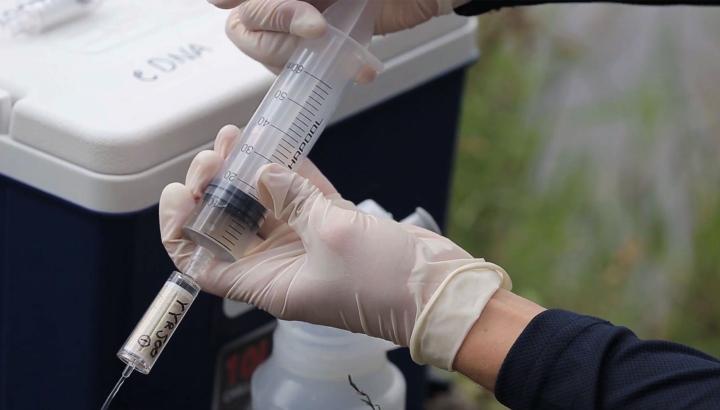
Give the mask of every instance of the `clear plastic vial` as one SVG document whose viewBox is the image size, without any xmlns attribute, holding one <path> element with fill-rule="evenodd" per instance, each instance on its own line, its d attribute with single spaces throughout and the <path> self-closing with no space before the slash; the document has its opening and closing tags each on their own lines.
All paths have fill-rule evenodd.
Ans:
<svg viewBox="0 0 720 410">
<path fill-rule="evenodd" d="M 151 370 L 154 364 L 192 304 L 200 290 L 200 286 L 190 277 L 179 272 L 174 272 L 168 279 L 123 346 L 117 354 L 120 359 L 141 373 L 148 374 Z"/>
</svg>

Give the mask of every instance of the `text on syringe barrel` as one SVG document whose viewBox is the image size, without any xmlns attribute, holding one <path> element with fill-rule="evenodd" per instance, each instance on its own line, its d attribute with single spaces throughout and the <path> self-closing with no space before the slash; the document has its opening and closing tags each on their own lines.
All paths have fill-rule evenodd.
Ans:
<svg viewBox="0 0 720 410">
<path fill-rule="evenodd" d="M 127 364 L 131 364 L 136 370 L 146 374 L 150 371 L 192 304 L 201 289 L 192 279 L 179 272 L 173 272 L 159 292 L 118 353 L 118 357 Z"/>
<path fill-rule="evenodd" d="M 291 58 L 278 78 L 275 82 L 246 126 L 241 137 L 234 147 L 218 177 L 232 183 L 252 197 L 257 197 L 256 182 L 257 171 L 261 166 L 272 162 L 280 164 L 292 170 L 305 157 L 327 125 L 337 106 L 343 90 L 352 78 L 353 73 L 349 73 L 337 57 L 341 52 L 347 39 L 343 37 L 327 35 L 331 39 L 335 39 L 322 48 L 322 53 L 313 47 L 313 41 L 307 41 Z M 328 43 L 317 39 L 317 43 Z"/>
<path fill-rule="evenodd" d="M 206 189 L 203 199 L 194 211 L 184 229 L 185 235 L 200 245 L 210 248 L 220 259 L 233 260 L 239 258 L 262 222 L 262 215 L 258 215 L 258 208 L 265 212 L 260 204 L 256 187 L 258 170 L 264 165 L 275 162 L 293 170 L 309 152 L 329 122 L 346 86 L 355 76 L 362 65 L 362 59 L 357 53 L 358 44 L 331 27 L 326 36 L 315 40 L 305 40 L 291 58 L 250 120 L 225 161 L 221 170 Z"/>
</svg>

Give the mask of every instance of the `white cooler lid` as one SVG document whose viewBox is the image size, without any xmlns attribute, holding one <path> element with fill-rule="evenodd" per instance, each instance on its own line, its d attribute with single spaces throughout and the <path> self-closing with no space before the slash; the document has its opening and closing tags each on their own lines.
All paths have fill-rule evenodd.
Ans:
<svg viewBox="0 0 720 410">
<path fill-rule="evenodd" d="M 163 186 L 183 179 L 187 165 L 196 152 L 208 146 L 221 126 L 228 123 L 245 125 L 274 79 L 264 67 L 238 51 L 225 36 L 224 23 L 227 13 L 199 0 L 154 1 L 124 0 L 106 2 L 89 16 L 37 36 L 0 42 L 0 173 L 89 209 L 117 213 L 143 209 L 156 203 Z M 375 38 L 371 50 L 386 64 L 386 70 L 372 85 L 351 87 L 334 117 L 336 121 L 387 99 L 476 58 L 475 20 L 446 15 L 405 32 Z"/>
</svg>

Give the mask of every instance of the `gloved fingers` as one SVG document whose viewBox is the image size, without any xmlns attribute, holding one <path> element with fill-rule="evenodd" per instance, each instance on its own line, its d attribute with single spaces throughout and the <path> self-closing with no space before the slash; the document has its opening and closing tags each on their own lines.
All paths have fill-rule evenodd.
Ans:
<svg viewBox="0 0 720 410">
<path fill-rule="evenodd" d="M 192 241 L 183 238 L 182 228 L 193 210 L 196 202 L 191 192 L 185 185 L 178 183 L 173 183 L 165 187 L 161 195 L 159 206 L 159 215 L 160 229 L 162 242 L 166 250 L 178 269 L 184 271 L 196 246 Z"/>
<path fill-rule="evenodd" d="M 223 163 L 223 158 L 218 152 L 210 150 L 206 150 L 198 153 L 192 161 L 188 169 L 185 181 L 185 186 L 189 189 L 195 201 L 201 198 L 206 187 L 221 168 Z"/>
<path fill-rule="evenodd" d="M 434 17 L 452 13 L 455 8 L 469 1 L 470 0 L 384 0 L 381 15 L 376 19 L 375 26 L 375 34 L 386 34 L 412 28 Z"/>
<path fill-rule="evenodd" d="M 358 84 L 367 84 L 373 82 L 378 75 L 378 73 L 372 66 L 366 65 L 361 68 L 358 73 L 355 77 L 355 82 Z"/>
<path fill-rule="evenodd" d="M 216 259 L 209 267 L 196 278 L 197 283 L 201 286 L 204 291 L 220 297 L 226 297 L 227 292 L 234 284 L 238 276 L 243 274 L 244 265 L 237 266 L 234 262 L 225 262 Z M 184 252 L 173 258 L 179 269 L 186 264 L 191 253 L 186 254 Z M 253 237 L 249 245 L 249 249 L 255 248 L 261 245 L 264 241 L 258 237 Z M 190 241 L 190 246 L 193 252 L 196 245 Z"/>
<path fill-rule="evenodd" d="M 231 41 L 244 53 L 263 64 L 275 74 L 279 74 L 295 50 L 300 38 L 316 38 L 324 34 L 327 28 L 327 24 L 324 18 L 316 6 L 321 10 L 329 2 L 317 1 L 314 6 L 306 2 L 295 0 L 248 0 L 231 12 L 226 25 L 226 32 Z M 378 73 L 373 67 L 368 65 L 361 68 L 355 78 L 356 82 L 360 84 L 370 83 L 376 78 Z"/>
<path fill-rule="evenodd" d="M 459 7 L 469 2 L 471 0 L 436 0 L 438 4 L 438 10 L 437 15 L 444 15 L 453 13 L 454 9 Z"/>
<path fill-rule="evenodd" d="M 223 161 L 229 154 L 232 149 L 235 142 L 241 133 L 240 129 L 234 125 L 230 124 L 224 126 L 219 130 L 214 142 L 213 150 L 205 150 L 198 153 L 192 161 L 186 174 L 185 185 L 189 188 L 195 199 L 199 199 L 202 195 L 206 187 L 222 166 Z"/>
<path fill-rule="evenodd" d="M 277 74 L 289 59 L 296 47 L 299 38 L 315 38 L 323 35 L 327 27 L 325 20 L 320 12 L 310 4 L 296 0 L 248 0 L 232 11 L 227 21 L 226 30 L 228 36 L 237 47 L 251 57 L 266 65 Z"/>
<path fill-rule="evenodd" d="M 249 31 L 266 31 L 288 33 L 303 38 L 317 38 L 323 35 L 327 28 L 327 23 L 319 10 L 307 2 L 295 0 L 247 0 L 236 9 L 237 18 Z"/>
<path fill-rule="evenodd" d="M 159 210 L 161 234 L 164 240 L 178 239 L 182 238 L 182 226 L 194 208 L 197 201 L 202 195 L 204 189 L 222 165 L 223 158 L 230 149 L 239 131 L 237 127 L 228 124 L 220 130 L 215 142 L 216 151 L 205 150 L 198 153 L 191 163 L 186 176 L 185 185 L 178 183 L 173 183 L 165 187 L 161 195 Z"/>
<path fill-rule="evenodd" d="M 239 49 L 250 57 L 260 62 L 272 70 L 275 74 L 279 74 L 286 63 L 296 48 L 299 38 L 295 36 L 285 33 L 264 31 L 251 31 L 245 25 L 241 23 L 237 17 L 237 13 L 233 11 L 228 20 L 226 27 L 226 32 L 228 37 Z"/>
<path fill-rule="evenodd" d="M 236 7 L 242 3 L 247 0 L 208 0 L 208 2 L 220 8 L 227 9 L 231 8 Z M 331 4 L 336 0 L 305 0 L 306 2 L 311 4 L 315 6 L 318 10 L 323 11 Z M 464 1 L 470 1 L 466 0 Z"/>
<path fill-rule="evenodd" d="M 201 198 L 205 188 L 222 166 L 223 160 L 230 152 L 240 133 L 240 129 L 233 125 L 226 125 L 219 131 L 214 144 L 215 151 L 201 151 L 193 160 L 188 170 L 185 186 L 190 192 L 195 201 Z M 324 194 L 338 193 L 332 184 L 309 159 L 305 159 L 297 166 L 297 172 L 306 178 Z M 268 238 L 270 233 L 284 223 L 269 215 L 259 232 L 261 238 Z"/>
<path fill-rule="evenodd" d="M 352 210 L 357 211 L 356 205 L 352 202 L 345 199 L 338 193 L 331 193 L 325 197 L 336 207 L 347 210 Z"/>
<path fill-rule="evenodd" d="M 160 199 L 159 212 L 162 241 L 168 253 L 177 267 L 181 271 L 185 270 L 197 245 L 191 241 L 183 238 L 182 228 L 193 210 L 196 202 L 189 188 L 179 183 L 174 183 L 169 185 L 164 189 Z M 265 257 L 278 253 L 277 249 L 290 246 L 299 250 L 303 249 L 297 236 L 287 225 L 284 229 L 276 229 L 270 239 L 264 241 L 255 237 L 249 247 L 249 254 L 257 255 L 251 264 L 246 263 L 230 264 L 226 262 L 216 261 L 196 279 L 204 291 L 223 297 L 238 279 L 246 273 L 242 270 L 261 263 Z M 298 254 L 297 250 L 292 254 Z M 244 257 L 245 262 L 249 261 Z"/>
<path fill-rule="evenodd" d="M 332 184 L 310 159 L 306 158 L 297 166 L 296 170 L 298 174 L 306 178 L 322 192 L 325 196 L 334 195 L 340 197 L 335 188 Z M 272 232 L 285 222 L 277 219 L 272 215 L 268 215 L 265 222 L 261 227 L 258 235 L 263 238 L 268 238 L 271 232 Z"/>
<path fill-rule="evenodd" d="M 300 175 L 308 179 L 314 185 L 325 195 L 338 194 L 337 190 L 327 178 L 309 158 L 306 158 L 300 162 L 295 171 Z"/>
<path fill-rule="evenodd" d="M 184 271 L 190 261 L 191 256 L 197 247 L 195 243 L 183 237 L 182 229 L 195 206 L 196 202 L 189 188 L 179 183 L 174 183 L 167 186 L 162 193 L 159 206 L 160 227 L 163 244 L 174 263 L 180 271 Z M 234 281 L 232 273 L 227 270 L 228 262 L 216 261 L 196 279 L 198 283 L 205 291 L 222 297 Z M 254 238 L 249 248 L 257 247 L 263 241 L 259 238 Z"/>
<path fill-rule="evenodd" d="M 437 0 L 413 0 L 409 1 L 388 1 L 384 3 L 379 17 L 375 20 L 374 32 L 377 34 L 387 34 L 411 28 L 437 15 L 439 4 Z"/>
<path fill-rule="evenodd" d="M 456 244 L 451 240 L 441 235 L 421 227 L 403 223 L 398 224 L 407 232 L 414 236 L 419 242 L 425 245 L 425 249 L 431 250 L 430 252 L 441 260 L 455 260 L 474 259 L 472 255 Z"/>
<path fill-rule="evenodd" d="M 217 152 L 223 159 L 227 158 L 242 130 L 236 126 L 231 124 L 229 124 L 222 127 L 219 131 L 214 142 L 213 150 Z"/>
<path fill-rule="evenodd" d="M 172 183 L 165 188 L 161 195 L 159 206 L 159 217 L 162 242 L 173 261 L 180 271 L 185 270 L 197 245 L 188 239 L 184 239 L 182 229 L 196 204 L 195 198 L 189 188 L 179 183 Z M 226 269 L 228 263 L 216 261 L 204 272 L 196 280 L 205 291 L 222 297 L 235 280 Z M 254 242 L 251 243 L 250 248 L 257 248 L 263 241 L 259 238 L 254 238 Z M 285 239 L 289 243 L 292 239 Z"/>
<path fill-rule="evenodd" d="M 215 6 L 219 8 L 225 9 L 229 9 L 235 7 L 236 7 L 245 0 L 208 0 L 208 2 Z"/>
<path fill-rule="evenodd" d="M 182 227 L 193 210 L 195 206 L 195 200 L 191 191 L 185 185 L 178 183 L 171 183 L 163 189 L 159 203 L 159 219 L 161 236 L 163 243 L 182 238 Z"/>
<path fill-rule="evenodd" d="M 304 264 L 306 256 L 305 249 L 301 242 L 295 236 L 295 239 L 265 247 L 264 243 L 259 245 L 254 251 L 241 259 L 225 267 L 222 271 L 218 271 L 218 275 L 232 278 L 232 282 L 222 281 L 231 285 L 225 287 L 226 293 L 222 296 L 252 304 L 281 318 L 285 316 L 285 309 L 292 282 Z"/>
<path fill-rule="evenodd" d="M 276 219 L 288 223 L 301 238 L 306 234 L 305 229 L 309 223 L 313 210 L 317 206 L 326 208 L 332 205 L 319 189 L 307 179 L 277 164 L 264 165 L 259 171 L 257 189 L 260 201 Z"/>
</svg>

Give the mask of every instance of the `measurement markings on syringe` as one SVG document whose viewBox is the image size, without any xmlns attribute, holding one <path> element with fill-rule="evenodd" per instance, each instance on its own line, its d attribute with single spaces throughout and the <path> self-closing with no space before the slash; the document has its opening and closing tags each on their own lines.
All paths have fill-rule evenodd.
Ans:
<svg viewBox="0 0 720 410">
<path fill-rule="evenodd" d="M 270 163 L 274 162 L 272 161 L 268 158 L 263 155 L 257 151 L 253 151 L 253 153 L 257 155 L 269 163 Z"/>
<path fill-rule="evenodd" d="M 240 178 L 237 172 L 227 170 L 223 176 L 223 178 L 232 183 L 236 182 L 236 181 L 241 183 L 245 185 L 249 188 L 249 192 L 243 191 L 254 199 L 259 201 L 259 198 L 251 191 L 256 191 L 255 187 Z"/>
<path fill-rule="evenodd" d="M 240 240 L 239 236 L 243 236 L 245 234 L 247 227 L 243 223 L 238 220 L 237 216 L 232 215 L 230 221 L 230 222 L 227 226 L 228 229 L 223 231 L 221 238 L 225 240 L 226 244 L 221 241 L 217 242 L 229 251 L 231 251 L 237 245 L 237 241 Z M 228 234 L 230 236 L 236 240 L 233 240 L 224 235 Z M 233 230 L 237 235 L 233 234 Z"/>
<path fill-rule="evenodd" d="M 325 100 L 325 97 L 319 93 L 317 92 L 313 89 L 312 92 L 314 94 L 323 101 Z M 318 88 L 317 85 L 316 88 Z M 327 93 L 326 94 L 327 96 Z"/>
<path fill-rule="evenodd" d="M 313 107 L 315 111 L 315 112 L 312 111 L 303 104 L 301 104 L 298 102 L 289 97 L 288 96 L 288 100 L 294 103 L 314 117 L 318 110 L 317 108 Z"/>
<path fill-rule="evenodd" d="M 232 236 L 236 241 L 240 239 L 230 232 L 231 231 L 225 230 L 221 237 L 231 245 L 231 247 L 235 245 L 236 242 L 224 235 L 227 235 L 225 234 Z"/>
<path fill-rule="evenodd" d="M 316 84 L 315 87 L 317 89 L 323 93 L 327 96 L 329 95 L 328 91 L 324 90 L 319 84 Z"/>
<path fill-rule="evenodd" d="M 281 144 L 278 144 L 278 147 L 283 149 L 284 150 L 289 154 L 292 154 L 291 150 L 288 149 Z"/>
<path fill-rule="evenodd" d="M 326 87 L 331 90 L 333 87 L 328 83 L 323 80 L 305 69 L 305 67 L 301 64 L 293 62 L 288 62 L 285 68 L 292 73 L 297 74 L 303 73 L 313 78 Z"/>
<path fill-rule="evenodd" d="M 322 105 L 322 103 L 312 96 L 310 94 L 309 99 L 313 100 L 316 104 L 321 105 Z"/>
<path fill-rule="evenodd" d="M 286 159 L 289 159 L 289 157 L 288 157 L 280 151 L 279 150 L 274 152 L 276 153 L 274 154 L 277 154 L 281 156 Z"/>
<path fill-rule="evenodd" d="M 302 104 L 290 97 L 287 91 L 279 90 L 275 93 L 274 97 L 276 100 L 281 101 L 287 100 L 295 104 L 303 110 L 304 110 L 310 115 L 314 117 L 319 111 L 317 107 L 315 107 L 308 103 Z M 306 106 L 306 104 L 313 108 L 314 112 Z"/>
<path fill-rule="evenodd" d="M 268 125 L 284 134 L 290 138 L 297 143 L 300 142 L 293 137 L 286 132 L 280 128 L 271 123 L 268 123 Z M 289 143 L 290 142 L 287 142 L 291 145 L 293 145 Z"/>
<path fill-rule="evenodd" d="M 283 134 L 294 142 L 291 142 L 283 137 L 279 138 L 281 142 L 277 145 L 278 149 L 283 149 L 287 154 L 287 155 L 281 151 L 276 150 L 269 156 L 276 161 L 273 161 L 253 149 L 243 151 L 249 154 L 249 153 L 253 152 L 268 162 L 276 162 L 284 164 L 291 159 L 288 155 L 292 156 L 292 152 L 295 151 L 297 146 L 302 144 L 302 141 L 305 137 L 300 133 L 305 133 L 304 129 L 293 122 L 288 130 L 297 136 L 297 138 L 287 132 L 273 123 L 265 117 L 261 117 L 257 122 L 257 125 L 263 127 L 269 126 Z M 286 93 L 282 93 L 281 99 L 287 98 Z M 291 126 L 295 126 L 300 132 L 296 131 Z"/>
<path fill-rule="evenodd" d="M 319 108 L 315 106 L 308 101 L 304 102 L 309 106 L 312 107 L 317 113 L 319 110 Z"/>
<path fill-rule="evenodd" d="M 225 233 L 231 236 L 236 240 L 239 240 L 239 237 L 235 236 L 232 232 L 228 231 L 225 231 Z M 230 239 L 226 238 L 224 238 L 228 240 Z"/>
<path fill-rule="evenodd" d="M 233 217 L 228 227 L 240 235 L 243 235 L 245 231 L 245 227 Z M 233 225 L 234 224 L 238 225 L 237 227 Z"/>
<path fill-rule="evenodd" d="M 292 132 L 296 135 L 298 135 L 296 136 L 301 139 L 304 137 L 297 132 L 291 128 L 292 129 L 288 129 Z"/>
<path fill-rule="evenodd" d="M 291 129 L 294 125 L 299 132 L 303 132 L 303 129 L 293 121 L 290 125 Z"/>
<path fill-rule="evenodd" d="M 293 124 L 289 129 L 289 131 L 293 132 L 296 135 L 301 139 L 302 139 L 302 134 L 304 134 L 305 130 L 298 126 Z M 294 125 L 297 130 L 296 130 L 292 128 Z M 298 141 L 296 140 L 294 139 L 296 143 L 300 141 Z"/>
<path fill-rule="evenodd" d="M 308 124 L 307 124 L 298 117 L 297 116 L 293 122 L 294 123 L 292 124 L 297 126 L 294 121 L 298 121 L 306 127 L 308 127 Z M 298 128 L 300 128 L 299 125 Z"/>
<path fill-rule="evenodd" d="M 308 117 L 304 114 L 301 112 L 298 113 L 298 114 L 303 117 L 307 119 L 308 121 L 312 121 L 312 119 Z"/>
<path fill-rule="evenodd" d="M 332 90 L 333 87 L 329 84 L 323 80 L 318 77 L 307 71 L 302 71 L 306 74 L 317 80 L 318 82 L 322 84 L 330 90 Z"/>
</svg>

